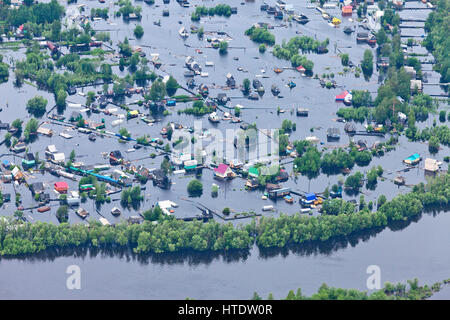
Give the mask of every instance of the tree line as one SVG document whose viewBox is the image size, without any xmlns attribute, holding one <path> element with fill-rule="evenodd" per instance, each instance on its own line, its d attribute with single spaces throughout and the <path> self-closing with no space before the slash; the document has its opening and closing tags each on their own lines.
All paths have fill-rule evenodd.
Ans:
<svg viewBox="0 0 450 320">
<path fill-rule="evenodd" d="M 30 223 L 5 218 L 0 220 L 0 255 L 14 255 L 35 253 L 52 247 L 101 246 L 113 246 L 133 249 L 135 253 L 156 252 L 154 253 L 173 252 L 183 250 L 211 251 L 238 249 L 248 249 L 255 243 L 262 247 L 283 247 L 289 244 L 298 244 L 308 241 L 324 241 L 337 236 L 347 236 L 354 232 L 365 230 L 375 227 L 385 227 L 389 222 L 408 220 L 420 214 L 424 209 L 448 207 L 450 196 L 450 174 L 445 174 L 434 179 L 426 185 L 422 183 L 414 187 L 412 192 L 398 196 L 390 201 L 385 201 L 376 212 L 371 212 L 368 208 L 358 211 L 349 210 L 349 206 L 341 206 L 342 211 L 334 215 L 327 214 L 316 217 L 297 214 L 292 216 L 282 215 L 278 218 L 270 217 L 262 217 L 257 224 L 255 219 L 250 224 L 234 227 L 231 223 L 223 224 L 213 221 L 205 223 L 198 221 L 189 222 L 173 219 L 162 219 L 155 223 L 146 220 L 141 224 L 128 224 L 123 222 L 114 226 L 104 226 L 94 220 L 90 221 L 89 226 L 78 224 L 71 225 L 64 223 L 57 225 L 42 222 Z M 153 220 L 154 212 L 150 211 L 147 215 L 149 220 Z"/>
</svg>

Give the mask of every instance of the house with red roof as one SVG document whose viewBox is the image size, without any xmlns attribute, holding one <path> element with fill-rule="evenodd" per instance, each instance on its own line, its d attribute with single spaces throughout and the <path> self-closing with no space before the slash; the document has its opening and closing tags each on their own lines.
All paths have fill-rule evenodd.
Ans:
<svg viewBox="0 0 450 320">
<path fill-rule="evenodd" d="M 343 6 L 342 9 L 342 15 L 344 16 L 348 15 L 352 15 L 352 13 L 353 7 L 350 5 L 346 6 Z"/>
<path fill-rule="evenodd" d="M 306 70 L 303 66 L 302 67 L 301 65 L 297 67 L 296 70 L 301 73 L 304 74 Z"/>
<path fill-rule="evenodd" d="M 228 165 L 221 163 L 218 167 L 214 169 L 214 177 L 221 179 L 231 178 L 235 177 L 235 174 Z"/>
<path fill-rule="evenodd" d="M 67 193 L 68 189 L 68 184 L 65 182 L 58 182 L 54 183 L 54 189 L 59 193 Z"/>
<path fill-rule="evenodd" d="M 336 95 L 335 100 L 338 101 L 344 101 L 345 98 L 349 93 L 347 90 L 338 95 Z"/>
</svg>

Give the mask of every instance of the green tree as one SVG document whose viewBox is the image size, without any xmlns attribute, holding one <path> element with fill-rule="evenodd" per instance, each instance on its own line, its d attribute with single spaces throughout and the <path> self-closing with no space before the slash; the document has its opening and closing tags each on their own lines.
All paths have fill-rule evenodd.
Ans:
<svg viewBox="0 0 450 320">
<path fill-rule="evenodd" d="M 439 138 L 435 136 L 431 136 L 428 143 L 428 146 L 430 153 L 437 153 L 439 151 L 440 143 Z"/>
<path fill-rule="evenodd" d="M 197 196 L 201 196 L 203 192 L 203 187 L 202 183 L 198 180 L 196 179 L 194 179 L 190 181 L 187 187 L 187 190 L 189 195 L 194 197 Z"/>
<path fill-rule="evenodd" d="M 56 216 L 59 222 L 62 223 L 67 222 L 68 220 L 68 206 L 66 205 L 62 205 L 57 209 Z"/>
<path fill-rule="evenodd" d="M 179 87 L 179 85 L 177 81 L 171 75 L 166 83 L 166 91 L 169 96 L 173 96 L 176 92 Z"/>
<path fill-rule="evenodd" d="M 364 55 L 363 59 L 361 63 L 361 68 L 363 72 L 364 75 L 367 79 L 371 77 L 373 72 L 373 54 L 371 50 L 370 49 L 366 49 L 364 53 Z"/>
<path fill-rule="evenodd" d="M 355 174 L 348 176 L 345 182 L 345 187 L 354 191 L 358 191 L 362 184 L 362 180 L 364 177 L 362 173 L 358 172 L 355 173 Z"/>
<path fill-rule="evenodd" d="M 302 157 L 298 157 L 294 159 L 294 165 L 297 171 L 306 176 L 310 179 L 317 177 L 320 171 L 321 155 L 317 148 L 310 146 L 303 155 Z"/>
<path fill-rule="evenodd" d="M 221 41 L 219 45 L 219 53 L 222 55 L 226 54 L 228 51 L 228 42 L 226 41 Z"/>
<path fill-rule="evenodd" d="M 166 88 L 163 82 L 159 80 L 156 80 L 152 85 L 150 91 L 150 99 L 155 102 L 159 102 L 165 97 L 166 93 Z"/>
<path fill-rule="evenodd" d="M 138 39 L 142 38 L 143 34 L 144 34 L 144 30 L 142 26 L 138 25 L 137 25 L 134 30 L 134 34 Z"/>
<path fill-rule="evenodd" d="M 27 105 L 26 107 L 28 112 L 36 117 L 41 117 L 45 112 L 48 101 L 41 96 L 37 96 L 33 98 L 29 100 L 28 99 Z"/>
<path fill-rule="evenodd" d="M 259 52 L 263 54 L 264 52 L 265 54 L 266 48 L 267 48 L 265 44 L 260 44 L 258 50 L 259 48 Z"/>
<path fill-rule="evenodd" d="M 249 79 L 247 78 L 246 77 L 243 81 L 243 90 L 244 94 L 248 94 L 250 91 L 250 86 L 251 84 Z"/>
<path fill-rule="evenodd" d="M 347 53 L 341 55 L 341 64 L 344 66 L 348 66 L 349 60 L 349 54 L 345 54 Z"/>
<path fill-rule="evenodd" d="M 59 109 L 63 109 L 66 105 L 67 92 L 64 90 L 61 89 L 57 92 L 56 97 L 56 104 Z"/>
</svg>

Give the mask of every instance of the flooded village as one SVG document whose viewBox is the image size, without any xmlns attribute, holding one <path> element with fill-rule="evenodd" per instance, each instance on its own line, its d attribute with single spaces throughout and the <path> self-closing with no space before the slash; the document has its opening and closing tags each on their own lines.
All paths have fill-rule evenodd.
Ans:
<svg viewBox="0 0 450 320">
<path fill-rule="evenodd" d="M 442 15 L 449 6 L 448 1 L 280 1 L 205 1 L 195 0 L 45 1 L 37 3 L 18 0 L 2 6 L 0 79 L 0 215 L 10 224 L 49 224 L 105 228 L 172 223 L 203 225 L 216 221 L 223 227 L 257 230 L 223 245 L 225 253 L 204 254 L 211 246 L 219 252 L 222 245 L 191 244 L 188 251 L 165 256 L 166 249 L 156 250 L 141 237 L 134 252 L 87 254 L 68 244 L 69 253 L 36 253 L 38 263 L 53 269 L 74 257 L 91 269 L 132 270 L 137 273 L 117 284 L 121 288 L 139 284 L 142 296 L 153 298 L 249 298 L 252 292 L 283 294 L 297 286 L 304 286 L 309 294 L 325 281 L 341 287 L 365 289 L 365 263 L 372 254 L 388 269 L 397 270 L 394 252 L 378 255 L 388 247 L 410 253 L 409 243 L 416 243 L 418 235 L 437 233 L 447 237 L 446 203 L 434 208 L 433 214 L 420 217 L 413 226 L 387 214 L 387 222 L 367 231 L 355 227 L 356 238 L 316 245 L 291 241 L 262 236 L 261 228 L 287 216 L 308 219 L 359 213 L 374 215 L 385 203 L 418 191 L 418 184 L 447 179 L 436 193 L 445 198 L 448 182 L 449 145 L 448 62 L 438 44 L 439 34 L 430 15 Z M 421 281 L 443 281 L 448 255 L 437 254 L 432 275 L 428 274 L 424 256 L 412 253 L 401 261 L 419 265 L 406 275 L 388 270 L 389 281 L 405 281 L 417 275 Z M 168 274 L 157 280 L 138 277 L 144 267 L 155 273 L 172 273 L 178 285 L 170 284 L 158 297 L 142 286 L 164 287 L 171 280 Z M 250 275 L 252 270 L 270 280 L 270 270 L 285 262 L 285 275 L 262 286 Z M 13 273 L 16 264 L 30 270 L 26 257 L 0 259 L 0 270 Z M 9 252 L 3 235 L 2 256 L 30 253 L 35 249 Z M 47 296 L 67 296 L 53 283 Z M 126 289 L 113 297 L 136 298 L 137 294 Z M 239 284 L 232 274 L 240 270 L 248 277 Z M 288 274 L 304 273 L 290 288 Z M 428 244 L 446 250 L 444 242 L 436 239 Z M 334 241 L 331 233 L 316 237 L 321 241 Z M 135 257 L 139 253 L 157 252 L 154 257 Z M 218 282 L 224 284 L 224 292 L 214 290 Z M 13 279 L 0 279 L 0 283 L 13 285 Z M 351 265 L 361 263 L 363 269 L 355 271 Z M 87 290 L 91 298 L 99 297 L 91 288 Z M 213 266 L 223 272 L 222 277 L 211 270 Z M 394 245 L 391 237 L 405 237 Z M 329 276 L 336 267 L 339 279 Z M 25 294 L 26 289 L 18 289 L 13 295 Z M 196 242 L 194 233 L 187 242 Z M 362 273 L 354 279 L 352 272 Z M 421 253 L 428 248 L 419 245 Z"/>
</svg>

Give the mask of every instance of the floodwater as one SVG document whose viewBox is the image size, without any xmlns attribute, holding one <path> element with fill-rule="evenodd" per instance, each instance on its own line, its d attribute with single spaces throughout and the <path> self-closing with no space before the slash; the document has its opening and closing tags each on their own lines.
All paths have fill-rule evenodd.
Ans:
<svg viewBox="0 0 450 320">
<path fill-rule="evenodd" d="M 335 287 L 354 288 L 370 292 L 366 286 L 368 266 L 377 265 L 380 269 L 381 282 L 402 282 L 417 277 L 421 284 L 429 284 L 449 278 L 449 268 L 450 258 L 448 252 L 450 215 L 441 213 L 435 216 L 428 214 L 407 226 L 397 226 L 383 231 L 346 240 L 329 242 L 319 245 L 304 245 L 288 249 L 259 251 L 256 247 L 247 252 L 229 253 L 225 256 L 212 253 L 198 254 L 153 255 L 138 258 L 124 252 L 48 252 L 29 257 L 0 259 L 0 298 L 5 299 L 81 299 L 184 299 L 188 297 L 199 299 L 249 299 L 255 291 L 265 298 L 271 291 L 277 299 L 285 297 L 289 290 L 301 287 L 303 293 L 309 295 L 316 291 L 323 282 Z M 81 290 L 67 290 L 66 281 L 69 276 L 66 271 L 70 265 L 79 265 L 81 273 Z M 445 287 L 435 298 L 450 299 L 449 290 Z"/>
<path fill-rule="evenodd" d="M 306 26 L 277 20 L 260 10 L 261 1 L 244 2 L 232 0 L 226 2 L 238 8 L 238 14 L 230 17 L 203 17 L 199 23 L 192 23 L 190 18 L 193 8 L 184 9 L 174 1 L 165 6 L 160 1 L 150 6 L 141 1 L 134 3 L 143 7 L 141 21 L 125 23 L 121 18 L 115 18 L 113 12 L 119 10 L 111 3 L 86 2 L 86 15 L 94 7 L 110 7 L 110 23 L 102 20 L 90 23 L 98 31 L 110 31 L 113 47 L 117 50 L 117 42 L 128 36 L 131 45 L 140 46 L 150 60 L 151 54 L 158 53 L 164 65 L 156 72 L 161 75 L 171 74 L 184 86 L 185 56 L 193 56 L 210 75 L 205 78 L 196 77 L 195 82 L 210 85 L 210 97 L 224 91 L 232 99 L 226 106 L 244 105 L 240 115 L 244 122 L 256 123 L 259 129 L 277 129 L 286 118 L 297 123 L 297 130 L 291 134 L 291 141 L 313 135 L 320 139 L 322 147 L 332 148 L 348 145 L 350 138 L 343 134 L 339 142 L 326 142 L 326 129 L 337 126 L 343 133 L 344 124 L 335 121 L 340 104 L 334 101 L 334 96 L 347 89 L 367 89 L 376 96 L 378 71 L 367 81 L 352 74 L 338 75 L 343 70 L 338 53 L 349 53 L 351 62 L 359 64 L 368 45 L 356 44 L 356 32 L 348 36 L 341 31 L 346 26 L 358 26 L 357 22 L 344 18 L 340 28 L 330 27 L 315 9 L 308 9 L 306 1 L 294 4 L 294 8 L 306 14 L 311 20 Z M 151 257 L 148 261 L 128 260 L 119 254 L 107 255 L 100 253 L 75 258 L 61 253 L 50 259 L 45 257 L 0 260 L 0 275 L 0 297 L 5 298 L 186 298 L 249 298 L 254 290 L 265 296 L 272 291 L 278 298 L 299 286 L 307 293 L 312 293 L 324 282 L 335 286 L 365 289 L 366 269 L 369 264 L 378 264 L 382 269 L 384 281 L 401 281 L 416 277 L 423 283 L 448 279 L 448 233 L 449 218 L 442 214 L 435 217 L 427 215 L 401 232 L 386 230 L 349 247 L 308 254 L 305 248 L 297 248 L 296 253 L 262 253 L 256 248 L 242 255 L 221 256 L 181 254 L 167 257 Z M 314 63 L 314 74 L 334 73 L 338 88 L 332 89 L 321 88 L 318 80 L 301 77 L 297 71 L 288 69 L 277 75 L 271 70 L 275 67 L 291 67 L 290 62 L 277 59 L 268 51 L 264 54 L 258 53 L 258 45 L 250 41 L 243 32 L 255 22 L 267 22 L 273 25 L 277 43 L 298 35 L 312 36 L 322 41 L 329 37 L 329 54 L 306 54 Z M 45 146 L 53 144 L 68 157 L 72 149 L 76 151 L 78 161 L 93 165 L 108 163 L 102 154 L 119 149 L 127 159 L 150 168 L 159 168 L 162 157 L 148 158 L 154 149 L 148 146 L 128 154 L 134 143 L 120 143 L 116 138 L 100 137 L 94 142 L 89 141 L 87 135 L 48 122 L 44 127 L 51 128 L 56 133 L 51 137 L 40 136 L 29 148 L 29 152 L 38 152 L 43 159 Z M 211 170 L 204 170 L 201 179 L 204 186 L 204 195 L 194 200 L 219 211 L 228 206 L 235 212 L 253 211 L 266 215 L 298 212 L 298 196 L 295 204 L 261 199 L 262 192 L 244 190 L 245 181 L 239 178 L 226 182 L 215 181 Z M 362 189 L 367 201 L 376 200 L 381 193 L 389 199 L 410 189 L 406 186 L 398 188 L 391 181 L 403 167 L 402 160 L 415 152 L 442 161 L 450 148 L 444 147 L 435 155 L 430 155 L 426 143 L 409 143 L 405 137 L 401 137 L 397 148 L 380 158 L 374 158 L 368 167 L 354 167 L 352 172 L 365 171 L 376 165 L 383 166 L 387 180 L 379 181 L 376 191 Z M 178 103 L 167 116 L 150 126 L 137 119 L 126 121 L 116 128 L 110 123 L 118 118 L 101 114 L 82 115 L 98 124 L 104 118 L 107 131 L 117 132 L 121 126 L 126 127 L 134 138 L 147 134 L 153 137 L 160 137 L 159 130 L 169 122 L 180 123 L 190 128 L 197 119 L 205 129 L 237 129 L 240 125 L 223 121 L 214 126 L 207 119 L 186 115 L 178 115 L 176 111 L 189 107 L 190 103 Z M 25 107 L 28 99 L 38 94 L 49 100 L 48 109 L 55 104 L 53 96 L 25 83 L 20 89 L 13 86 L 14 75 L 10 74 L 10 81 L 0 86 L 3 108 L 0 116 L 1 122 L 10 122 L 19 117 L 26 123 L 29 119 Z M 197 209 L 187 200 L 186 185 L 194 175 L 173 175 L 171 190 L 162 190 L 147 183 L 140 211 L 150 208 L 156 201 L 169 199 L 180 205 L 175 214 L 178 218 L 198 214 Z M 226 73 L 233 74 L 239 86 L 245 78 L 260 80 L 267 91 L 258 102 L 243 98 L 239 90 L 224 90 L 213 86 L 225 86 Z M 310 181 L 301 175 L 282 184 L 296 191 L 320 192 L 337 182 L 340 177 L 322 175 Z M 80 264 L 83 274 L 83 290 L 76 292 L 65 290 L 65 268 L 71 264 Z M 227 55 L 221 57 L 216 49 L 207 48 L 207 38 L 217 31 L 223 31 L 232 37 Z M 137 213 L 124 207 L 120 218 L 110 215 L 111 208 L 118 205 L 119 194 L 112 196 L 113 202 L 101 206 L 100 211 L 112 224 Z M 58 223 L 55 214 L 57 205 L 49 212 L 25 211 L 25 216 L 30 222 L 38 220 Z M 181 26 L 188 28 L 193 24 L 204 27 L 206 40 L 200 40 L 192 33 L 184 42 L 177 33 Z M 408 185 L 426 181 L 423 169 L 419 167 L 403 174 Z M 53 199 L 58 196 L 52 191 L 56 176 L 34 172 L 35 181 L 42 181 Z M 14 188 L 21 193 L 25 208 L 34 205 L 30 192 L 22 185 Z M 2 50 L 5 61 L 24 58 L 24 48 L 14 52 Z M 428 10 L 412 11 L 404 10 L 400 16 L 426 18 Z M 309 118 L 297 118 L 294 111 L 298 106 L 310 109 Z M 143 25 L 145 33 L 141 40 L 134 39 L 133 31 L 137 23 Z M 98 218 L 93 202 L 89 200 L 84 206 L 92 219 Z M 15 209 L 14 203 L 4 204 L 1 215 L 11 215 Z M 275 98 L 270 91 L 271 84 L 279 85 L 283 98 Z M 78 94 L 67 97 L 70 103 L 85 103 L 85 97 Z M 432 94 L 441 94 L 441 88 L 427 85 L 423 91 Z M 220 186 L 218 198 L 212 198 L 210 192 L 213 182 Z M 277 211 L 264 214 L 260 208 L 272 203 Z M 216 6 L 214 1 L 191 1 L 192 5 Z M 14 194 L 13 185 L 3 183 L 1 192 Z M 101 91 L 102 86 L 79 88 L 78 92 Z M 383 137 L 355 137 L 367 141 L 369 146 Z M 439 74 L 427 71 L 429 82 L 438 82 Z M 436 115 L 432 115 L 418 127 L 431 126 Z M 80 222 L 74 211 L 69 212 L 69 223 Z M 74 137 L 68 141 L 57 134 L 64 131 Z M 124 102 L 131 103 L 143 98 L 135 94 Z M 75 109 L 68 107 L 64 113 L 67 120 Z M 2 156 L 13 162 L 20 162 L 20 157 Z M 293 90 L 285 86 L 292 80 L 298 85 Z M 170 9 L 170 17 L 162 17 L 162 9 Z M 340 18 L 339 9 L 326 9 Z M 405 34 L 413 34 L 422 30 L 406 29 Z M 132 108 L 144 113 L 149 112 L 134 104 Z M 78 183 L 66 180 L 73 191 Z M 205 67 L 205 61 L 214 61 L 214 67 Z M 0 147 L 0 154 L 9 153 L 4 145 Z M 287 111 L 277 116 L 277 107 Z M 128 73 L 114 68 L 122 77 Z M 420 47 L 413 47 L 414 52 L 424 52 Z M 292 173 L 292 164 L 286 164 L 286 169 Z M 360 196 L 344 195 L 347 200 Z M 432 70 L 430 65 L 424 65 L 424 70 Z M 161 19 L 161 27 L 153 24 Z M 46 290 L 36 289 L 45 285 Z M 177 94 L 185 94 L 180 88 Z"/>
</svg>

